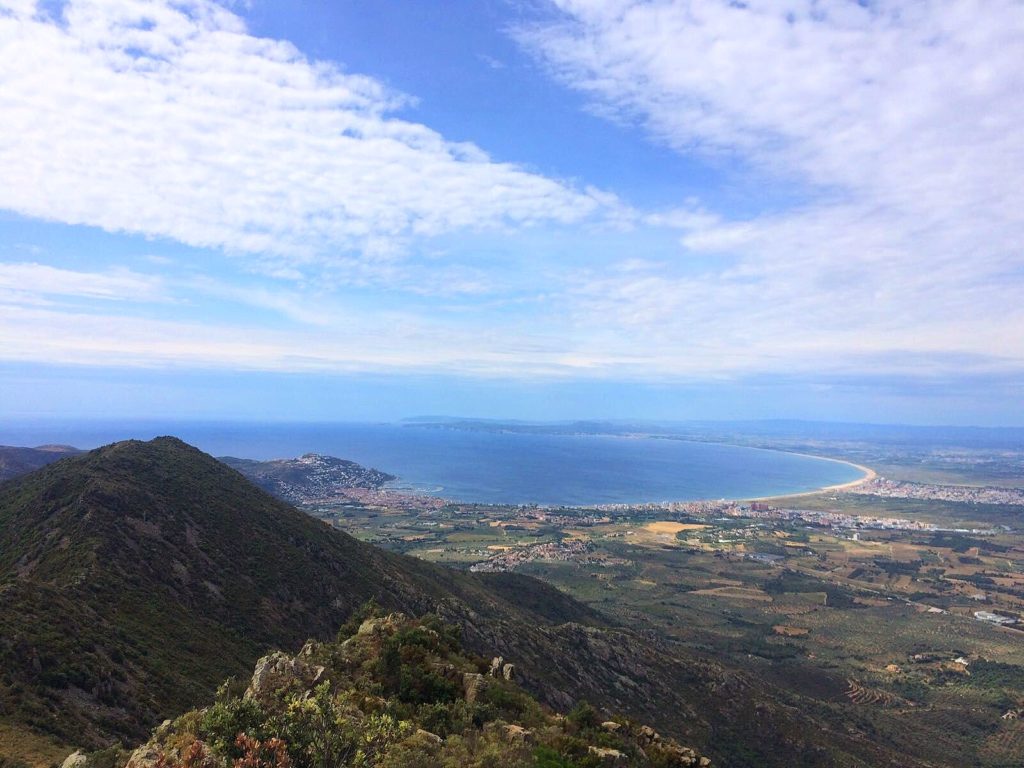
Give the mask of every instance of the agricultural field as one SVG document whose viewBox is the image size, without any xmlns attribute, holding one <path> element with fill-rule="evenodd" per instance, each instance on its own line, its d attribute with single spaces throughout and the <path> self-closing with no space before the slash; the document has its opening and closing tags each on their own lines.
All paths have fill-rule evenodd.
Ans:
<svg viewBox="0 0 1024 768">
<path fill-rule="evenodd" d="M 749 505 L 679 505 L 671 509 L 552 509 L 455 504 L 423 510 L 325 506 L 313 512 L 364 539 L 429 560 L 477 570 L 513 570 L 541 577 L 625 625 L 649 631 L 695 654 L 724 661 L 788 692 L 794 706 L 811 707 L 882 743 L 905 744 L 939 762 L 960 754 L 967 765 L 1008 766 L 1024 763 L 1024 622 L 1002 626 L 976 617 L 977 611 L 1010 622 L 1024 617 L 1024 507 L 891 498 L 832 492 Z"/>
</svg>

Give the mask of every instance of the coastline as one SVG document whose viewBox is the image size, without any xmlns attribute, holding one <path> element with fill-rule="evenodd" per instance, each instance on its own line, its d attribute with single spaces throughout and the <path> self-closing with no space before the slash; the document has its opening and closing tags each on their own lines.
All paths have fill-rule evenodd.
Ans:
<svg viewBox="0 0 1024 768">
<path fill-rule="evenodd" d="M 725 443 L 734 447 L 788 454 L 802 457 L 848 465 L 863 473 L 862 477 L 843 483 L 826 486 L 804 491 L 752 497 L 738 497 L 714 499 L 686 499 L 664 500 L 653 502 L 627 502 L 584 504 L 559 504 L 520 502 L 474 502 L 443 496 L 443 488 L 439 488 L 436 496 L 428 492 L 420 494 L 429 498 L 438 499 L 451 504 L 462 504 L 492 507 L 513 507 L 530 506 L 546 510 L 568 509 L 581 510 L 591 509 L 602 510 L 617 509 L 635 506 L 668 508 L 673 505 L 709 502 L 728 502 L 735 503 L 761 501 L 771 501 L 776 499 L 805 497 L 823 493 L 844 491 L 857 487 L 878 478 L 877 472 L 870 467 L 847 460 L 795 451 L 791 451 L 775 448 L 759 447 Z M 386 489 L 397 497 L 412 501 L 416 495 L 399 489 Z M 402 483 L 401 477 L 392 482 Z M 704 441 L 687 441 L 685 442 L 704 443 Z M 635 439 L 642 436 L 628 436 Z"/>
<path fill-rule="evenodd" d="M 736 499 L 736 501 L 768 501 L 783 498 L 796 498 L 834 491 L 843 491 L 860 486 L 878 477 L 877 472 L 870 467 L 845 460 L 798 452 L 784 451 L 791 454 L 849 465 L 864 473 L 862 477 L 849 482 L 822 487 L 817 489 L 802 492 Z"/>
</svg>

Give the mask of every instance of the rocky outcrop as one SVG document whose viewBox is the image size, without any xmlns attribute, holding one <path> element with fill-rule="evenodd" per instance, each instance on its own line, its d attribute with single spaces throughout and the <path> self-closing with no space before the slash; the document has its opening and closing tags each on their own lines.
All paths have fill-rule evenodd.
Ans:
<svg viewBox="0 0 1024 768">
<path fill-rule="evenodd" d="M 513 746 L 522 746 L 534 743 L 534 735 L 532 731 L 519 725 L 506 723 L 501 721 L 496 721 L 486 724 L 484 728 L 485 732 L 495 732 L 499 734 L 504 741 Z"/>
<path fill-rule="evenodd" d="M 589 746 L 588 749 L 589 754 L 597 758 L 602 766 L 608 766 L 609 768 L 623 766 L 627 765 L 628 759 L 626 754 L 616 749 L 593 746 Z"/>
<path fill-rule="evenodd" d="M 164 753 L 152 744 L 146 744 L 133 751 L 124 768 L 154 768 L 161 760 Z"/>
<path fill-rule="evenodd" d="M 463 688 L 463 694 L 466 702 L 470 704 L 474 703 L 479 695 L 487 684 L 487 679 L 484 675 L 477 673 L 464 673 L 462 678 Z"/>
<path fill-rule="evenodd" d="M 76 750 L 65 759 L 61 765 L 61 768 L 84 768 L 88 763 L 88 758 L 86 754 L 79 750 Z"/>
<path fill-rule="evenodd" d="M 401 613 L 393 613 L 386 616 L 367 619 L 363 621 L 358 629 L 357 636 L 391 634 L 407 617 Z"/>
<path fill-rule="evenodd" d="M 697 754 L 693 749 L 681 745 L 674 740 L 661 737 L 654 729 L 645 725 L 635 729 L 628 729 L 624 732 L 632 737 L 638 747 L 651 757 L 657 757 L 660 765 L 669 766 L 699 766 L 703 768 L 710 765 L 710 760 Z"/>
<path fill-rule="evenodd" d="M 311 689 L 321 681 L 325 670 L 324 667 L 311 664 L 298 657 L 293 657 L 279 651 L 263 657 L 258 661 L 249 686 L 245 692 L 244 698 L 264 702 L 286 687 L 293 687 L 306 690 Z"/>
</svg>

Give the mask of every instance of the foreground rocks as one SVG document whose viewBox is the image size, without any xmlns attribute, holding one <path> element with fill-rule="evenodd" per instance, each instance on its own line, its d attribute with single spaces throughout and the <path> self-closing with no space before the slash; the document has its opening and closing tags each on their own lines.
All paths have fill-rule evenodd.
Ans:
<svg viewBox="0 0 1024 768">
<path fill-rule="evenodd" d="M 539 763 L 609 767 L 706 768 L 710 760 L 645 726 L 612 716 L 602 722 L 595 709 L 582 702 L 566 715 L 547 710 L 514 682 L 515 666 L 499 655 L 488 661 L 462 655 L 456 633 L 438 621 L 431 625 L 397 613 L 364 620 L 352 636 L 339 643 L 308 643 L 295 655 L 277 651 L 260 658 L 242 696 L 233 699 L 224 687 L 216 704 L 161 724 L 147 743 L 134 750 L 123 764 L 124 768 L 310 768 L 354 766 L 361 768 L 400 768 L 460 765 L 532 768 Z M 77 752 L 60 768 L 101 768 Z"/>
</svg>

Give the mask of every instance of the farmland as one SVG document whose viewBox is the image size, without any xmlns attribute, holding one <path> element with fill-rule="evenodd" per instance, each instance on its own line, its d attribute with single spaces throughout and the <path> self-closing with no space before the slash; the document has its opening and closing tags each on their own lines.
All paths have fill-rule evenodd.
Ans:
<svg viewBox="0 0 1024 768">
<path fill-rule="evenodd" d="M 750 505 L 701 503 L 660 508 L 560 509 L 452 504 L 421 509 L 322 503 L 310 511 L 364 539 L 429 560 L 476 570 L 515 570 L 545 579 L 627 625 L 643 628 L 694 653 L 726 661 L 788 691 L 795 706 L 811 707 L 882 743 L 904 744 L 942 765 L 953 756 L 983 766 L 1018 765 L 1024 755 L 1024 633 L 1024 624 L 997 625 L 975 614 L 997 616 L 1010 622 L 1024 615 L 1024 536 L 1014 525 L 1024 518 L 1024 507 L 840 493 L 825 493 Z"/>
</svg>

